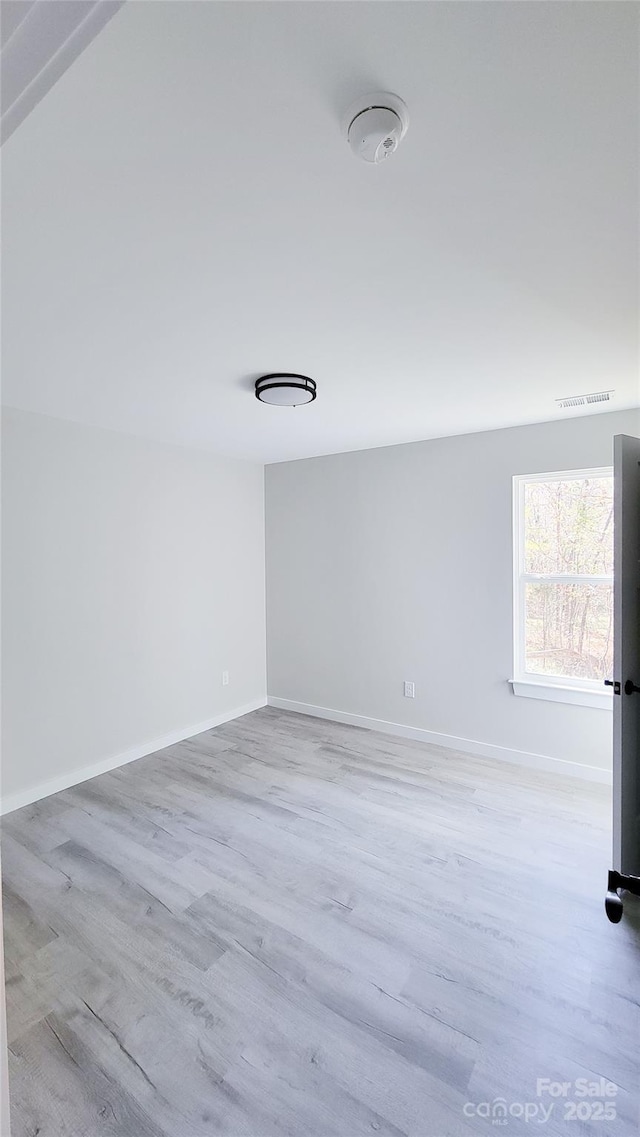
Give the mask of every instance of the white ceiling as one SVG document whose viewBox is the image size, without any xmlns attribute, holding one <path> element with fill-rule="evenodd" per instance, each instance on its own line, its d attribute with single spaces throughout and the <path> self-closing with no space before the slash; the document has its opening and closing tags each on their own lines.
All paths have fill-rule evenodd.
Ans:
<svg viewBox="0 0 640 1137">
<path fill-rule="evenodd" d="M 556 418 L 556 397 L 615 387 L 610 410 L 638 404 L 637 271 L 637 5 L 617 3 L 190 3 L 143 3 L 129 1 L 14 133 L 3 149 L 4 237 L 4 400 L 7 404 L 131 433 L 271 461 Z M 341 114 L 355 96 L 387 88 L 406 99 L 412 123 L 395 157 L 376 169 L 354 159 L 341 133 Z M 318 381 L 318 401 L 295 410 L 260 405 L 251 394 L 255 376 L 276 369 L 307 372 Z"/>
<path fill-rule="evenodd" d="M 0 0 L 0 38 L 1 134 L 4 142 L 122 5 L 125 0 Z"/>
</svg>

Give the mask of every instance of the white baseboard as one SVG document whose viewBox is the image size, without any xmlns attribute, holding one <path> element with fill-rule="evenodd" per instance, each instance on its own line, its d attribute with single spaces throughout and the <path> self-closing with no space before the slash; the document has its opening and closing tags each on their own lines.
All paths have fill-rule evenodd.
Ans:
<svg viewBox="0 0 640 1137">
<path fill-rule="evenodd" d="M 480 756 L 509 762 L 518 765 L 564 775 L 602 784 L 611 784 L 612 776 L 611 771 L 569 761 L 444 734 L 364 716 L 275 697 L 269 696 L 267 702 L 272 707 L 356 726 Z"/>
<path fill-rule="evenodd" d="M 262 698 L 191 726 L 181 728 L 170 733 L 88 766 L 67 772 L 22 791 L 3 797 L 0 806 L 0 814 L 5 814 L 64 790 L 182 741 L 266 706 L 266 699 Z"/>
</svg>

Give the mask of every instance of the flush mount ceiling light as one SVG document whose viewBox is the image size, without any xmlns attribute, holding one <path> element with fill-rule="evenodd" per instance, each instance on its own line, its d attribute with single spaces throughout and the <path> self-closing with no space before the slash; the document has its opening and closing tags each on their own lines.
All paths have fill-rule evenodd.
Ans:
<svg viewBox="0 0 640 1137">
<path fill-rule="evenodd" d="M 280 406 L 296 406 L 311 402 L 316 399 L 316 384 L 314 380 L 306 376 L 294 373 L 270 373 L 257 379 L 255 383 L 255 390 L 256 398 L 265 403 Z"/>
</svg>

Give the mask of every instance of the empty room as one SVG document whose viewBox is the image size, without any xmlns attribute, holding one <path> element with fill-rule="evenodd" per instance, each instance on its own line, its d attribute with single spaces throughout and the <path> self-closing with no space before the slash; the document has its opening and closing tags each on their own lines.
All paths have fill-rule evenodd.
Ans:
<svg viewBox="0 0 640 1137">
<path fill-rule="evenodd" d="M 2 87 L 2 977 L 0 1059 L 0 1137 L 476 1137 L 493 1133 L 635 1137 L 640 1128 L 640 646 L 639 5 L 566 0 L 0 0 Z"/>
</svg>

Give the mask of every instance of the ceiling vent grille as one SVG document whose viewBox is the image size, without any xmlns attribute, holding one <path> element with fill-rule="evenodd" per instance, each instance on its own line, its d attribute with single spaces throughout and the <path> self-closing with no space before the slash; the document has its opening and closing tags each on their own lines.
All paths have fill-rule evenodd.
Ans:
<svg viewBox="0 0 640 1137">
<path fill-rule="evenodd" d="M 609 401 L 612 393 L 611 391 L 602 391 L 604 392 L 599 392 L 588 394 L 585 397 L 587 404 L 603 402 Z"/>
<path fill-rule="evenodd" d="M 595 392 L 558 399 L 555 401 L 560 408 L 570 408 L 588 405 L 590 404 L 608 402 L 613 394 L 613 389 L 607 391 Z"/>
</svg>

